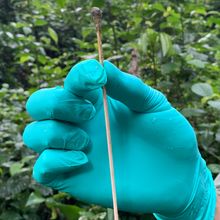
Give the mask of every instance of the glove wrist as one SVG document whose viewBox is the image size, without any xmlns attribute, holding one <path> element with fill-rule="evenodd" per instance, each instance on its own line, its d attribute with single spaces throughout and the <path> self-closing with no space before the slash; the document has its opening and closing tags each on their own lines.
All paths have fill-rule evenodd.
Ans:
<svg viewBox="0 0 220 220">
<path fill-rule="evenodd" d="M 191 194 L 194 195 L 192 199 L 190 199 L 189 203 L 185 209 L 180 213 L 176 216 L 164 216 L 157 214 L 155 214 L 156 219 L 161 220 L 196 220 L 194 219 L 201 220 L 213 220 L 215 215 L 216 203 L 216 191 L 211 173 L 206 166 L 206 162 L 202 159 L 200 163 L 199 175 L 194 192 Z"/>
</svg>

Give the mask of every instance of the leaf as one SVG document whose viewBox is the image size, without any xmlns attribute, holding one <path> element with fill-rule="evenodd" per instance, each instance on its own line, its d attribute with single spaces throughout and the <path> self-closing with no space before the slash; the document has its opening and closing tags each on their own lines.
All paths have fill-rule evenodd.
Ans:
<svg viewBox="0 0 220 220">
<path fill-rule="evenodd" d="M 153 4 L 153 8 L 159 10 L 160 11 L 164 11 L 165 10 L 164 6 L 160 3 L 156 2 L 158 3 L 155 3 Z"/>
<path fill-rule="evenodd" d="M 205 62 L 208 60 L 208 55 L 205 54 L 197 51 L 195 48 L 191 47 L 190 46 L 187 50 L 188 55 L 189 55 L 194 58 L 192 59 L 194 60 L 190 59 L 187 61 L 192 62 L 193 65 L 195 61 L 195 65 L 200 62 L 200 61 Z"/>
<path fill-rule="evenodd" d="M 163 64 L 161 66 L 161 71 L 163 74 L 167 74 L 172 72 L 176 72 L 179 71 L 180 67 L 180 63 L 176 62 L 173 63 L 171 62 Z"/>
<path fill-rule="evenodd" d="M 80 45 L 78 46 L 84 49 L 93 48 L 93 45 L 90 43 L 84 41 L 76 38 L 72 38 L 75 44 Z M 80 52 L 82 53 L 81 50 Z"/>
<path fill-rule="evenodd" d="M 206 63 L 207 62 L 200 61 L 202 60 L 195 59 L 187 61 L 188 64 L 195 66 L 199 68 L 204 68 Z"/>
<path fill-rule="evenodd" d="M 171 41 L 170 36 L 165 33 L 160 33 L 160 41 L 161 43 L 163 57 L 164 55 L 165 57 L 172 48 L 172 44 Z"/>
<path fill-rule="evenodd" d="M 196 6 L 194 11 L 191 12 L 191 15 L 195 10 L 196 13 L 205 15 L 206 13 L 206 8 L 203 6 Z"/>
<path fill-rule="evenodd" d="M 82 35 L 84 39 L 93 32 L 93 29 L 89 27 L 90 28 L 86 27 L 83 27 L 82 30 Z"/>
<path fill-rule="evenodd" d="M 220 25 L 220 18 L 212 16 L 208 18 L 207 23 L 207 24 L 211 26 L 211 25 L 216 24 Z"/>
<path fill-rule="evenodd" d="M 220 51 L 216 51 L 215 58 L 216 60 L 220 61 Z"/>
<path fill-rule="evenodd" d="M 220 196 L 220 174 L 218 174 L 217 177 L 216 177 L 214 182 L 216 187 L 217 194 Z"/>
<path fill-rule="evenodd" d="M 195 84 L 191 87 L 191 89 L 195 94 L 196 94 L 203 97 L 207 96 L 211 96 L 213 93 L 212 87 L 207 83 L 197 83 Z"/>
<path fill-rule="evenodd" d="M 64 204 L 54 201 L 56 200 L 54 200 L 50 198 L 46 200 L 46 203 L 48 207 L 49 208 L 53 209 L 54 208 L 58 208 L 63 214 L 67 220 L 78 219 L 79 217 L 79 213 L 84 209 L 77 207 L 79 206 L 71 205 Z"/>
<path fill-rule="evenodd" d="M 24 190 L 25 190 L 29 187 L 30 183 L 30 177 L 26 175 L 15 175 L 13 176 L 7 180 L 4 184 L 0 185 L 0 198 L 4 198 L 8 197 L 9 198 L 13 198 L 19 193 Z"/>
<path fill-rule="evenodd" d="M 114 218 L 114 214 L 113 209 L 108 208 L 107 211 L 107 220 L 113 220 Z"/>
<path fill-rule="evenodd" d="M 108 57 L 107 60 L 111 61 L 111 62 L 116 60 L 120 60 L 125 56 L 121 55 L 113 55 L 115 56 Z"/>
<path fill-rule="evenodd" d="M 147 51 L 148 44 L 147 39 L 147 33 L 143 33 L 145 34 L 142 34 L 138 41 L 138 45 L 139 45 L 141 51 L 143 51 L 144 55 Z"/>
<path fill-rule="evenodd" d="M 218 110 L 220 110 L 220 100 L 215 100 L 217 101 L 208 101 L 208 104 L 212 107 Z"/>
<path fill-rule="evenodd" d="M 23 54 L 20 58 L 20 63 L 24 63 L 28 61 L 30 59 L 30 55 L 28 54 Z"/>
<path fill-rule="evenodd" d="M 207 151 L 211 150 L 209 148 L 209 146 L 213 143 L 214 139 L 214 132 L 206 130 L 201 131 L 199 132 L 200 136 L 200 138 L 201 146 Z"/>
<path fill-rule="evenodd" d="M 58 208 L 59 208 L 62 213 L 63 213 L 67 220 L 78 219 L 79 215 L 79 212 L 82 210 L 78 207 L 73 205 L 60 204 L 60 205 L 55 206 Z"/>
<path fill-rule="evenodd" d="M 37 60 L 38 58 L 38 60 L 41 64 L 45 64 L 47 60 L 46 56 L 42 55 L 38 55 Z"/>
<path fill-rule="evenodd" d="M 55 30 L 50 27 L 48 28 L 48 32 L 50 36 L 54 41 L 57 45 L 58 42 L 58 36 Z"/>
<path fill-rule="evenodd" d="M 36 193 L 34 192 L 32 192 L 29 197 L 27 201 L 25 206 L 27 207 L 30 206 L 40 204 L 46 201 L 45 200 L 45 199 Z"/>
<path fill-rule="evenodd" d="M 56 0 L 56 1 L 59 6 L 59 7 L 64 8 L 66 4 L 66 0 Z"/>
<path fill-rule="evenodd" d="M 82 59 L 94 59 L 98 57 L 98 56 L 97 52 L 96 54 L 88 54 L 80 56 Z"/>
<path fill-rule="evenodd" d="M 35 159 L 37 157 L 33 155 L 28 155 L 24 157 L 23 157 L 21 161 L 23 164 L 30 161 L 31 160 Z"/>
<path fill-rule="evenodd" d="M 208 167 L 211 171 L 212 173 L 216 174 L 220 173 L 220 164 L 209 164 Z"/>
<path fill-rule="evenodd" d="M 1 212 L 0 219 L 1 220 L 7 220 L 5 219 L 12 220 L 22 220 L 22 219 L 21 215 L 17 212 L 12 210 L 4 210 L 2 214 Z"/>
<path fill-rule="evenodd" d="M 34 23 L 35 26 L 43 26 L 47 24 L 48 22 L 45 20 L 40 19 L 36 19 Z"/>
<path fill-rule="evenodd" d="M 93 0 L 92 2 L 92 6 L 96 7 L 100 7 L 100 8 L 104 6 L 105 2 L 104 0 Z"/>
<path fill-rule="evenodd" d="M 9 38 L 14 39 L 14 35 L 10 32 L 6 32 L 6 34 Z"/>
<path fill-rule="evenodd" d="M 198 40 L 198 43 L 202 43 L 207 41 L 213 36 L 211 35 L 213 34 L 209 33 L 207 34 Z"/>
<path fill-rule="evenodd" d="M 155 31 L 155 30 L 148 28 L 146 32 L 147 34 L 147 43 L 148 45 L 152 45 L 156 44 L 158 37 L 158 32 Z"/>
<path fill-rule="evenodd" d="M 94 217 L 94 213 L 93 213 L 89 211 L 82 211 L 79 213 L 81 217 L 80 216 L 79 220 L 86 220 L 90 219 Z"/>
<path fill-rule="evenodd" d="M 23 32 L 27 35 L 31 33 L 32 31 L 30 27 L 23 27 Z"/>
<path fill-rule="evenodd" d="M 18 173 L 22 172 L 22 168 L 24 164 L 20 162 L 17 162 L 13 163 L 10 167 L 10 172 L 11 176 L 12 176 Z"/>
<path fill-rule="evenodd" d="M 185 108 L 183 109 L 182 109 L 181 113 L 186 117 L 190 117 L 194 116 L 197 117 L 195 116 L 200 116 L 206 113 L 207 112 L 202 109 L 197 109 L 189 108 Z"/>
<path fill-rule="evenodd" d="M 220 129 L 218 129 L 215 136 L 215 140 L 218 142 L 220 142 Z"/>
</svg>

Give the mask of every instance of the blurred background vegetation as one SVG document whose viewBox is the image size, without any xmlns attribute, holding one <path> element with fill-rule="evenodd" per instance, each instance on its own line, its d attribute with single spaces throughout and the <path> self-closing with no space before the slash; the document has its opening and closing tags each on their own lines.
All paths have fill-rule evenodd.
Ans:
<svg viewBox="0 0 220 220">
<path fill-rule="evenodd" d="M 21 136 L 25 125 L 31 121 L 25 111 L 25 102 L 30 94 L 37 89 L 45 87 L 51 87 L 62 84 L 65 76 L 73 65 L 83 59 L 97 58 L 96 36 L 93 23 L 90 16 L 90 10 L 92 6 L 99 6 L 103 11 L 103 38 L 104 56 L 116 64 L 119 68 L 139 76 L 147 83 L 160 90 L 166 94 L 171 103 L 187 117 L 196 130 L 201 152 L 214 176 L 220 171 L 220 49 L 220 1 L 204 0 L 171 1 L 137 0 L 92 0 L 56 0 L 52 1 L 44 0 L 0 0 L 0 121 L 0 220 L 46 219 L 89 220 L 112 219 L 112 210 L 82 203 L 67 195 L 39 185 L 31 178 L 32 167 L 37 154 L 24 147 Z M 153 217 L 146 215 L 130 215 L 126 213 L 120 213 L 122 220 L 153 219 Z"/>
</svg>

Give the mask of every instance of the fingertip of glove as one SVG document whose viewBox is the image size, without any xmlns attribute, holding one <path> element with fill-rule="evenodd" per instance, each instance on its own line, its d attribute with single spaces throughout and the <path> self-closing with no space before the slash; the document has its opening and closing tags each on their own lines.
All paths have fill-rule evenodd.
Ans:
<svg viewBox="0 0 220 220">
<path fill-rule="evenodd" d="M 87 104 L 86 108 L 84 109 L 79 113 L 81 118 L 82 118 L 83 121 L 91 120 L 96 114 L 96 110 L 94 106 L 90 104 Z"/>
<path fill-rule="evenodd" d="M 76 166 L 80 166 L 85 164 L 88 163 L 88 159 L 85 153 L 81 151 L 78 151 L 74 154 L 73 159 L 73 165 Z"/>
<path fill-rule="evenodd" d="M 29 148 L 32 148 L 29 146 L 33 145 L 30 143 L 32 143 L 32 139 L 29 137 L 31 137 L 30 134 L 30 129 L 35 122 L 31 122 L 33 123 L 28 124 L 25 128 L 22 135 L 22 139 L 25 145 Z"/>
<path fill-rule="evenodd" d="M 54 181 L 58 175 L 72 171 L 76 168 L 77 168 L 87 163 L 88 161 L 86 154 L 81 151 L 68 151 L 49 149 L 47 149 L 42 152 L 40 156 L 37 160 L 34 166 L 33 172 L 32 173 L 32 177 L 39 183 L 47 185 L 48 184 L 52 185 L 52 181 Z"/>
<path fill-rule="evenodd" d="M 103 64 L 104 68 L 108 74 L 110 73 L 121 72 L 114 64 L 107 60 L 104 60 Z"/>
<path fill-rule="evenodd" d="M 70 134 L 68 138 L 67 136 L 66 143 L 65 149 L 68 150 L 82 150 L 88 147 L 88 146 L 90 139 L 86 132 L 85 132 L 81 130 L 80 132 L 78 131 L 79 132 L 74 132 L 74 134 Z"/>
<path fill-rule="evenodd" d="M 101 64 L 96 60 L 94 59 L 90 59 L 92 60 L 86 60 L 79 63 L 72 67 L 66 78 L 64 82 L 64 88 L 65 88 L 70 91 L 76 93 L 79 91 L 84 91 L 93 90 L 101 87 L 105 85 L 107 81 L 107 78 L 105 70 Z"/>
<path fill-rule="evenodd" d="M 41 120 L 42 118 L 42 114 L 44 111 L 46 106 L 50 106 L 53 100 L 48 98 L 48 94 L 50 94 L 51 95 L 54 91 L 58 89 L 58 87 L 54 87 L 56 88 L 46 88 L 38 90 L 31 94 L 26 103 L 26 110 L 31 117 L 35 120 Z M 50 115 L 50 112 L 47 113 Z M 60 86 L 59 89 L 61 88 Z"/>
</svg>

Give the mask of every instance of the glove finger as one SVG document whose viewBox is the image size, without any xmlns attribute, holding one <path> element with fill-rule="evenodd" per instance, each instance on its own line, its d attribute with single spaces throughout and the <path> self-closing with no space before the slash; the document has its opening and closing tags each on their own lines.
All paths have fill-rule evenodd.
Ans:
<svg viewBox="0 0 220 220">
<path fill-rule="evenodd" d="M 107 77 L 105 71 L 103 67 L 97 60 L 93 59 L 91 60 L 86 60 L 79 63 L 74 66 L 73 67 L 68 74 L 64 82 L 64 88 L 76 95 L 77 95 L 86 99 L 90 101 L 94 104 L 97 103 L 98 99 L 102 97 L 101 94 L 101 87 L 105 85 L 106 83 Z"/>
<path fill-rule="evenodd" d="M 54 188 L 58 188 L 56 186 L 58 183 L 57 178 L 62 175 L 66 173 L 71 172 L 87 163 L 88 161 L 87 157 L 83 152 L 79 151 L 68 151 L 52 149 L 46 149 L 48 150 L 44 150 L 37 160 L 34 166 L 33 171 L 33 177 L 37 182 L 50 186 Z"/>
<path fill-rule="evenodd" d="M 107 85 L 106 83 L 107 94 L 113 98 L 123 103 L 128 106 L 131 110 L 139 112 L 147 112 L 160 111 L 165 110 L 170 108 L 170 104 L 167 100 L 165 96 L 160 92 L 143 83 L 140 79 L 130 74 L 125 73 L 119 70 L 118 68 L 108 61 L 104 61 L 104 67 L 106 71 L 107 77 Z"/>
<path fill-rule="evenodd" d="M 83 122 L 90 119 L 94 116 L 96 111 L 94 106 L 90 102 L 78 97 L 71 93 L 61 87 L 55 87 L 57 88 L 46 89 L 42 89 L 37 91 L 30 96 L 26 104 L 27 111 L 34 120 L 56 119 L 70 122 L 79 123 Z"/>
<path fill-rule="evenodd" d="M 38 153 L 40 153 L 46 149 L 50 148 L 70 150 L 81 150 L 88 146 L 89 141 L 89 137 L 86 132 L 79 128 L 71 124 L 53 120 L 47 120 L 41 121 L 33 122 L 26 127 L 23 134 L 23 139 L 25 144 L 31 149 Z"/>
</svg>

